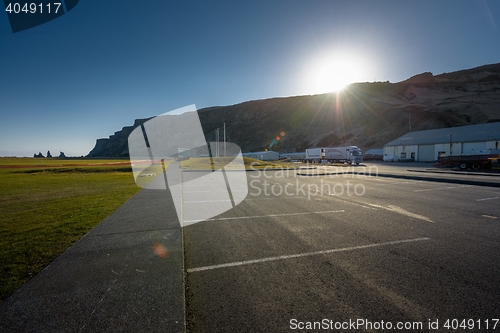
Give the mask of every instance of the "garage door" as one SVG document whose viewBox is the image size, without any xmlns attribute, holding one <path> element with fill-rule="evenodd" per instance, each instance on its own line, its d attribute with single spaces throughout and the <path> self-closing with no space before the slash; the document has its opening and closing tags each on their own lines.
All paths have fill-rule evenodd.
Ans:
<svg viewBox="0 0 500 333">
<path fill-rule="evenodd" d="M 417 160 L 423 162 L 432 161 L 437 160 L 437 158 L 434 154 L 434 145 L 419 145 L 418 147 L 418 151 Z"/>
<path fill-rule="evenodd" d="M 481 150 L 485 150 L 486 148 L 486 142 L 476 142 L 474 143 L 463 143 L 463 154 L 468 155 L 476 153 Z"/>
</svg>

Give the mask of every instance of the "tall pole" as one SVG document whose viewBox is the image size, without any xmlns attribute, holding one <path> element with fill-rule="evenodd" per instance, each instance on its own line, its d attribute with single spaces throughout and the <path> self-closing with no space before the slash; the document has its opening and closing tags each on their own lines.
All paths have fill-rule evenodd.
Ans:
<svg viewBox="0 0 500 333">
<path fill-rule="evenodd" d="M 217 157 L 220 157 L 220 130 L 221 129 L 217 128 Z"/>
<path fill-rule="evenodd" d="M 450 156 L 454 155 L 453 154 L 453 147 L 452 138 L 452 134 L 450 134 Z"/>
<path fill-rule="evenodd" d="M 215 157 L 218 157 L 218 127 L 215 131 L 215 144 L 216 142 L 215 149 Z"/>
<path fill-rule="evenodd" d="M 218 127 L 217 130 L 217 145 L 216 143 L 217 149 L 216 148 L 217 153 L 217 157 L 219 157 L 220 156 L 219 147 L 220 149 L 219 145 L 220 135 L 220 131 Z"/>
</svg>

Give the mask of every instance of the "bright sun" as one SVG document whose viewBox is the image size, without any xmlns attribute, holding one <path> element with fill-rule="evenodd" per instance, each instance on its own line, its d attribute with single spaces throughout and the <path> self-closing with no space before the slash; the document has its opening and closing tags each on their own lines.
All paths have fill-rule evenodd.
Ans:
<svg viewBox="0 0 500 333">
<path fill-rule="evenodd" d="M 308 69 L 307 90 L 311 93 L 318 93 L 339 92 L 351 83 L 363 81 L 364 77 L 363 72 L 363 63 L 354 57 L 347 55 L 337 55 L 335 56 L 326 56 L 315 60 Z"/>
<path fill-rule="evenodd" d="M 348 85 L 352 83 L 356 80 L 354 75 L 356 70 L 354 65 L 344 60 L 339 60 L 341 61 L 337 61 L 323 65 L 323 69 L 322 73 L 318 73 L 317 84 L 319 89 L 326 92 L 331 91 L 337 92 L 342 90 Z"/>
</svg>

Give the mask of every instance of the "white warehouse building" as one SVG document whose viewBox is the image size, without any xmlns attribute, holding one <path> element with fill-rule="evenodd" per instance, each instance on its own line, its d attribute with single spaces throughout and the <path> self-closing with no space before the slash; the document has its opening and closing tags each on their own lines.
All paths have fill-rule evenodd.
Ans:
<svg viewBox="0 0 500 333">
<path fill-rule="evenodd" d="M 384 147 L 384 160 L 389 161 L 410 160 L 425 162 L 437 160 L 438 156 L 452 156 L 482 154 L 498 153 L 500 134 L 500 122 L 456 127 L 410 132 L 388 143 Z"/>
</svg>

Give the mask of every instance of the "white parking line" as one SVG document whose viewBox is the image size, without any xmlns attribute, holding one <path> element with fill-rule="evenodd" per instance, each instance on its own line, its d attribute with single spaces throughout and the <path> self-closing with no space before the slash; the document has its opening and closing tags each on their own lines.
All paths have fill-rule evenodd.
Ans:
<svg viewBox="0 0 500 333">
<path fill-rule="evenodd" d="M 425 216 L 409 212 L 400 207 L 392 205 L 387 206 L 387 207 L 379 205 L 373 204 L 369 204 L 369 205 L 374 207 L 381 208 L 407 216 L 422 220 L 433 223 L 435 222 Z"/>
<path fill-rule="evenodd" d="M 344 203 L 350 204 L 362 207 L 367 209 L 376 210 L 378 209 L 372 206 L 374 205 L 371 205 L 369 206 L 354 202 L 353 201 L 345 200 L 339 198 L 339 201 L 340 200 Z M 330 196 L 337 198 L 336 199 L 339 197 L 336 197 L 333 195 Z"/>
<path fill-rule="evenodd" d="M 299 215 L 320 214 L 337 213 L 341 213 L 346 212 L 343 210 L 336 210 L 332 211 L 308 212 L 293 213 L 279 214 L 262 215 L 258 216 L 246 216 L 234 217 L 216 218 L 201 220 L 189 220 L 183 222 L 185 223 L 189 223 L 205 221 L 219 221 L 230 220 L 245 219 L 260 218 L 271 217 L 292 216 Z"/>
<path fill-rule="evenodd" d="M 453 189 L 457 187 L 455 186 L 451 186 L 453 187 L 446 187 L 436 188 L 426 189 L 414 190 L 414 192 L 419 192 L 430 191 L 446 189 Z"/>
<path fill-rule="evenodd" d="M 434 191 L 435 190 L 451 189 L 458 188 L 463 188 L 473 186 L 471 185 L 465 185 L 461 186 L 456 186 L 446 187 L 436 188 L 426 189 L 414 190 L 414 192 L 415 192 Z"/>
<path fill-rule="evenodd" d="M 500 198 L 498 197 L 490 197 L 488 198 L 478 199 L 475 201 L 481 201 L 492 200 Z"/>
<path fill-rule="evenodd" d="M 289 255 L 270 257 L 252 260 L 241 261 L 216 265 L 193 268 L 187 269 L 188 273 L 215 269 L 245 265 L 259 263 L 303 257 L 319 255 L 328 254 L 338 252 L 342 252 L 375 247 L 405 243 L 421 241 L 429 240 L 430 238 L 425 237 L 421 238 L 418 238 L 394 241 L 364 245 L 320 251 Z"/>
<path fill-rule="evenodd" d="M 377 178 L 372 179 L 379 182 L 383 182 L 386 184 L 380 184 L 376 186 L 380 186 L 394 184 L 406 184 L 415 182 L 415 181 L 397 180 L 398 181 L 390 180 L 383 179 Z"/>
</svg>

